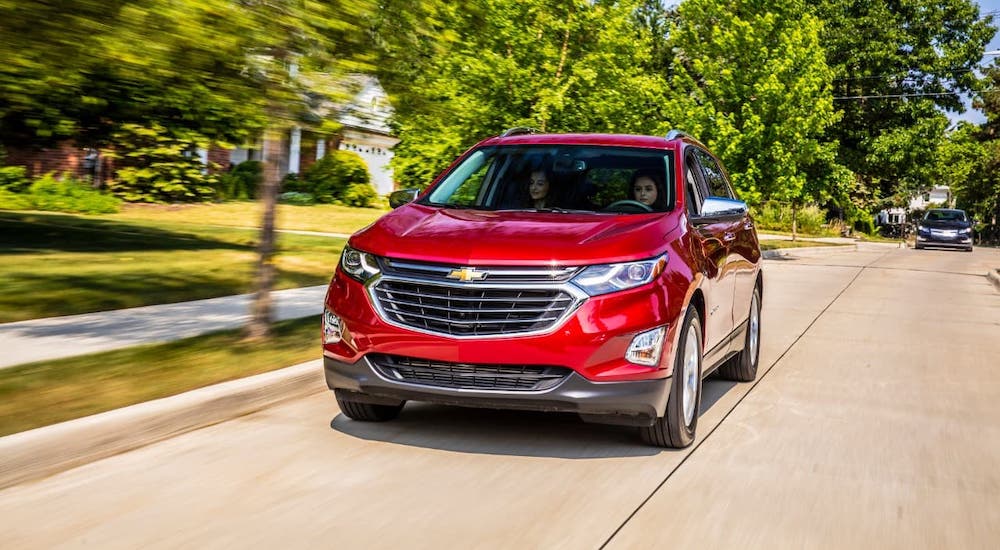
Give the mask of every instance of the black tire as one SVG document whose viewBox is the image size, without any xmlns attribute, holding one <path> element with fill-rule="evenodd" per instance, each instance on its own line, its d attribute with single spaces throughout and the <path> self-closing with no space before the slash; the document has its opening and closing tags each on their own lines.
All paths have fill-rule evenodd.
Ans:
<svg viewBox="0 0 1000 550">
<path fill-rule="evenodd" d="M 691 305 L 686 312 L 682 326 L 674 361 L 674 372 L 671 378 L 671 386 L 664 416 L 658 417 L 652 426 L 640 428 L 640 434 L 643 441 L 650 445 L 671 448 L 684 448 L 694 442 L 701 400 L 702 388 L 703 347 L 701 322 L 697 310 Z M 694 393 L 693 414 L 689 421 L 685 417 L 684 400 L 685 377 L 684 365 L 689 336 L 693 337 L 694 347 L 694 356 L 697 364 L 694 379 L 697 387 Z"/>
<path fill-rule="evenodd" d="M 372 422 L 380 422 L 392 420 L 396 418 L 406 402 L 395 405 L 383 405 L 367 403 L 351 399 L 338 391 L 335 394 L 338 405 L 344 415 L 353 420 Z"/>
<path fill-rule="evenodd" d="M 752 297 L 745 340 L 742 351 L 719 368 L 718 373 L 723 379 L 741 382 L 752 382 L 756 377 L 759 362 L 760 348 L 761 321 L 760 312 L 761 308 L 760 287 L 755 287 Z M 751 342 L 752 338 L 756 338 L 756 342 Z M 756 327 L 753 326 L 756 320 Z"/>
</svg>

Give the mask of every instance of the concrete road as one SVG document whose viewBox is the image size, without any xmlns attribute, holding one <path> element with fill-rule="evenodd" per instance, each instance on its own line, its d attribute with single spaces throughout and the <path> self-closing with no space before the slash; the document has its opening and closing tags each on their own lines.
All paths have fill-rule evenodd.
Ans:
<svg viewBox="0 0 1000 550">
<path fill-rule="evenodd" d="M 318 373 L 316 395 L 1 492 L 2 546 L 12 548 L 572 548 L 996 548 L 1000 533 L 1000 295 L 982 274 L 1000 263 L 998 251 L 920 251 L 862 246 L 859 251 L 767 262 L 762 369 L 755 384 L 708 381 L 696 445 L 680 452 L 643 447 L 632 429 L 584 424 L 572 416 L 471 410 L 409 404 L 397 422 L 373 425 L 351 422 L 339 414 Z"/>
</svg>

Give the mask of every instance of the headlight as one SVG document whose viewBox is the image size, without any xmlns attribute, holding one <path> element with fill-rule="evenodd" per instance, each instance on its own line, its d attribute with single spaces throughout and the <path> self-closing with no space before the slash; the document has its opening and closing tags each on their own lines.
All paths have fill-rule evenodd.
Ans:
<svg viewBox="0 0 1000 550">
<path fill-rule="evenodd" d="M 573 279 L 572 282 L 591 296 L 595 296 L 636 287 L 650 282 L 664 271 L 668 258 L 667 253 L 659 257 L 643 261 L 589 266 Z"/>
<path fill-rule="evenodd" d="M 918 232 L 928 232 L 929 230 L 928 228 L 922 225 L 918 225 Z"/>
<path fill-rule="evenodd" d="M 354 249 L 350 247 L 345 247 L 341 257 L 341 267 L 345 273 L 362 283 L 366 282 L 376 275 L 380 273 L 377 260 L 374 255 Z"/>
<path fill-rule="evenodd" d="M 963 234 L 967 235 L 971 233 L 971 228 L 963 228 L 958 230 L 958 234 Z"/>
</svg>

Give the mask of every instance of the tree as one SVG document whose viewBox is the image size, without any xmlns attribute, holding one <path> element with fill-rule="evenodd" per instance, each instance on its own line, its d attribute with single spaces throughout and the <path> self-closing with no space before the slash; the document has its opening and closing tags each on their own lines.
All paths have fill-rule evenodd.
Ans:
<svg viewBox="0 0 1000 550">
<path fill-rule="evenodd" d="M 319 122 L 313 111 L 322 98 L 337 99 L 345 73 L 369 68 L 368 29 L 359 24 L 375 9 L 371 0 L 136 0 L 40 2 L 0 1 L 0 131 L 0 144 L 49 143 L 72 136 L 80 145 L 104 145 L 122 128 L 143 132 L 154 130 L 184 137 L 189 143 L 240 143 L 269 126 L 277 130 Z M 277 187 L 269 184 L 260 192 L 264 206 L 253 316 L 246 333 L 253 338 L 267 335 L 270 317 L 269 290 L 273 286 L 274 218 Z"/>
<path fill-rule="evenodd" d="M 424 187 L 460 153 L 480 139 L 514 126 L 528 126 L 544 131 L 569 131 L 650 132 L 656 124 L 649 115 L 662 95 L 662 79 L 643 70 L 650 63 L 650 38 L 637 26 L 634 17 L 637 2 L 534 1 L 528 2 L 481 0 L 460 5 L 428 7 L 428 19 L 398 36 L 383 36 L 380 78 L 394 99 L 396 132 L 402 141 L 395 147 L 394 172 L 404 186 Z M 407 49 L 399 44 L 413 44 L 429 27 L 441 38 L 431 43 Z"/>
<path fill-rule="evenodd" d="M 675 56 L 668 82 L 669 91 L 663 109 L 668 121 L 659 131 L 673 125 L 696 135 L 719 155 L 728 169 L 742 198 L 755 205 L 764 200 L 789 201 L 796 205 L 829 196 L 835 188 L 845 185 L 850 176 L 835 164 L 833 146 L 820 138 L 837 119 L 829 92 L 832 73 L 827 66 L 820 38 L 821 22 L 807 11 L 801 0 L 745 1 L 717 2 L 710 0 L 687 0 L 679 5 L 680 20 L 670 29 L 669 42 Z"/>
<path fill-rule="evenodd" d="M 903 0 L 892 2 L 864 2 L 856 0 L 821 0 L 813 5 L 812 12 L 824 22 L 821 39 L 826 48 L 826 59 L 834 74 L 833 88 L 837 106 L 843 114 L 841 121 L 828 129 L 826 139 L 839 144 L 837 160 L 860 177 L 867 195 L 877 200 L 881 197 L 906 196 L 928 184 L 926 177 L 934 162 L 936 145 L 943 140 L 947 120 L 941 109 L 960 113 L 962 109 L 960 94 L 975 89 L 976 77 L 973 72 L 994 32 L 991 17 L 981 18 L 976 4 L 970 0 Z"/>
</svg>

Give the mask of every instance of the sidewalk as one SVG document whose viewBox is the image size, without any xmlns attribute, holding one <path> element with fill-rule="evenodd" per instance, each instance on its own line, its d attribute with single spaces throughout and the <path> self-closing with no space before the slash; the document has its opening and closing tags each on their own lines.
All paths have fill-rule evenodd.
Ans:
<svg viewBox="0 0 1000 550">
<path fill-rule="evenodd" d="M 62 358 L 149 343 L 170 341 L 216 331 L 237 328 L 248 322 L 252 295 L 246 294 L 186 302 L 139 307 L 127 309 L 0 324 L 0 369 L 30 362 Z M 326 285 L 276 291 L 271 294 L 275 305 L 275 320 L 293 319 L 321 314 Z"/>
<path fill-rule="evenodd" d="M 839 237 L 804 237 L 800 235 L 796 238 L 801 241 L 812 241 L 836 244 L 854 244 L 858 242 L 858 240 L 853 238 Z M 760 241 L 775 240 L 792 240 L 791 235 L 781 235 L 758 232 L 758 238 Z"/>
</svg>

